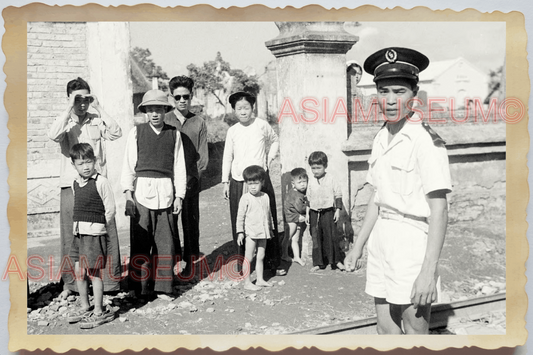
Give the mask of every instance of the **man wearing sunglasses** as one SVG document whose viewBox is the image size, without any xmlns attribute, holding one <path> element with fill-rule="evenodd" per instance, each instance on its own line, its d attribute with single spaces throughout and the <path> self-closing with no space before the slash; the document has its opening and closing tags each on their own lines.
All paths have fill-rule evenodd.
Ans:
<svg viewBox="0 0 533 355">
<path fill-rule="evenodd" d="M 184 76 L 176 76 L 170 80 L 169 85 L 170 96 L 169 101 L 174 105 L 175 109 L 165 115 L 165 123 L 176 127 L 181 133 L 185 156 L 187 175 L 187 188 L 186 195 L 183 201 L 181 216 L 184 236 L 183 260 L 188 264 L 181 274 L 181 280 L 190 280 L 194 275 L 192 265 L 201 257 L 199 246 L 199 196 L 201 188 L 200 181 L 202 173 L 207 169 L 208 161 L 207 128 L 204 119 L 190 111 L 194 82 L 191 78 Z"/>
</svg>

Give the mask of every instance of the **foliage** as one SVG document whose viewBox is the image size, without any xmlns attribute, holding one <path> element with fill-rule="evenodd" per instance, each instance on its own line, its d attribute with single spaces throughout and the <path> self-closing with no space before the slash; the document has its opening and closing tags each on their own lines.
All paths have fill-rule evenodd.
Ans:
<svg viewBox="0 0 533 355">
<path fill-rule="evenodd" d="M 240 90 L 246 91 L 252 94 L 257 95 L 260 89 L 260 85 L 258 79 L 255 75 L 248 75 L 239 69 L 231 69 L 230 64 L 223 59 L 221 53 L 217 52 L 216 58 L 211 61 L 205 62 L 200 67 L 192 63 L 187 66 L 189 76 L 194 80 L 196 89 L 202 89 L 208 93 L 212 94 L 218 101 L 221 105 L 226 106 L 224 101 L 219 96 L 217 91 L 221 90 L 224 92 L 232 92 Z"/>
<path fill-rule="evenodd" d="M 489 73 L 488 91 L 489 93 L 484 103 L 488 104 L 491 97 L 495 96 L 498 91 L 500 91 L 501 92 L 503 88 L 501 87 L 504 74 L 504 69 L 502 65 L 495 70 L 490 70 Z"/>
<path fill-rule="evenodd" d="M 207 139 L 208 143 L 213 143 L 224 142 L 226 137 L 227 132 L 230 126 L 222 119 L 218 118 L 212 118 L 208 116 L 203 116 L 206 120 L 207 132 Z"/>
<path fill-rule="evenodd" d="M 240 69 L 234 69 L 236 70 L 231 70 L 230 75 L 235 78 L 233 83 L 232 92 L 239 91 L 244 91 L 253 94 L 255 97 L 259 93 L 260 85 L 255 75 L 249 76 Z"/>
<path fill-rule="evenodd" d="M 496 70 L 490 70 L 489 75 L 490 79 L 488 84 L 489 88 L 489 92 L 493 92 L 499 89 L 501 83 L 503 71 L 503 66 L 499 66 Z"/>
<path fill-rule="evenodd" d="M 144 72 L 145 73 L 150 76 L 158 75 L 160 89 L 164 89 L 167 85 L 163 82 L 170 80 L 166 72 L 162 70 L 162 66 L 156 65 L 152 58 L 148 58 L 152 55 L 149 49 L 145 49 L 138 47 L 134 47 L 130 52 L 130 54 Z"/>
</svg>

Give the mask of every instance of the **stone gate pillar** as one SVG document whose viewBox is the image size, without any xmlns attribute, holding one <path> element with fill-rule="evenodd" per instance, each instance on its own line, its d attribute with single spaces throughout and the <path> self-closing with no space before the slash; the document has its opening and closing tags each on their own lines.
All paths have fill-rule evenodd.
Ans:
<svg viewBox="0 0 533 355">
<path fill-rule="evenodd" d="M 283 198 L 290 185 L 290 171 L 296 167 L 303 167 L 311 174 L 307 161 L 309 154 L 314 151 L 321 150 L 327 154 L 329 162 L 327 171 L 337 179 L 342 187 L 344 205 L 343 210 L 349 214 L 350 204 L 348 162 L 346 155 L 341 151 L 341 145 L 348 137 L 348 126 L 346 114 L 337 116 L 333 122 L 331 117 L 337 103 L 342 102 L 337 111 L 346 111 L 346 52 L 357 42 L 358 38 L 344 30 L 344 22 L 275 22 L 281 32 L 277 37 L 265 43 L 276 58 L 278 91 L 278 116 L 280 132 L 280 151 L 282 179 L 282 194 Z M 340 233 L 350 234 L 351 229 L 349 216 L 345 214 L 344 223 L 339 223 Z M 318 112 L 318 118 L 312 123 L 302 122 L 301 115 L 305 113 L 305 120 L 313 120 L 314 114 L 308 109 L 303 109 L 301 105 L 303 99 L 309 99 L 304 105 Z M 296 110 L 296 116 L 284 115 L 292 109 Z"/>
<path fill-rule="evenodd" d="M 108 171 L 108 177 L 113 187 L 117 210 L 116 221 L 118 230 L 129 229 L 129 219 L 124 215 L 125 205 L 125 199 L 120 183 L 120 179 L 125 148 L 128 134 L 133 125 L 133 105 L 132 101 L 133 93 L 130 72 L 129 54 L 130 50 L 130 39 L 129 24 L 125 22 L 87 22 L 87 43 L 89 78 L 92 91 L 98 98 L 105 111 L 118 122 L 123 132 L 122 137 L 112 142 L 106 142 L 106 151 Z"/>
</svg>

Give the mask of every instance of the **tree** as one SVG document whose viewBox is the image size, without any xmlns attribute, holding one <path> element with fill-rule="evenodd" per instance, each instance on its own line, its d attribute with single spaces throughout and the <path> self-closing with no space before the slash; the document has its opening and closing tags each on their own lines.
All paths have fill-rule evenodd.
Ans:
<svg viewBox="0 0 533 355">
<path fill-rule="evenodd" d="M 233 84 L 232 91 L 244 91 L 254 95 L 255 97 L 259 93 L 260 85 L 255 75 L 249 76 L 240 69 L 234 69 L 236 70 L 231 70 L 230 75 L 235 78 Z"/>
<path fill-rule="evenodd" d="M 152 55 L 149 49 L 145 49 L 138 47 L 134 47 L 130 52 L 130 54 L 147 76 L 151 77 L 157 75 L 159 79 L 159 86 L 164 87 L 167 85 L 161 80 L 170 80 L 166 72 L 162 70 L 161 66 L 155 64 L 152 58 L 148 58 Z"/>
<path fill-rule="evenodd" d="M 260 89 L 260 85 L 255 75 L 248 75 L 239 69 L 231 69 L 230 64 L 223 59 L 220 52 L 217 52 L 216 58 L 212 61 L 204 62 L 202 66 L 198 66 L 192 63 L 187 66 L 189 76 L 194 80 L 196 89 L 202 89 L 206 92 L 212 94 L 223 107 L 227 106 L 220 96 L 220 90 L 224 93 L 237 91 L 240 90 L 249 92 L 256 96 Z"/>
<path fill-rule="evenodd" d="M 489 103 L 492 97 L 496 97 L 500 98 L 500 97 L 504 91 L 505 87 L 502 87 L 502 83 L 505 79 L 504 78 L 504 70 L 502 65 L 495 70 L 490 70 L 489 73 L 488 91 L 489 93 L 484 101 L 485 105 Z"/>
</svg>

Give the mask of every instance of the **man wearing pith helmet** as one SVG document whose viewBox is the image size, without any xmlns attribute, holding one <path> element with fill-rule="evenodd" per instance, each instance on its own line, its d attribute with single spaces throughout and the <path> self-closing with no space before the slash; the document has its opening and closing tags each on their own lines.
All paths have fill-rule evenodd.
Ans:
<svg viewBox="0 0 533 355">
<path fill-rule="evenodd" d="M 130 270 L 129 287 L 139 298 L 150 298 L 154 292 L 173 294 L 173 271 L 180 254 L 178 236 L 174 220 L 181 211 L 186 189 L 186 169 L 182 142 L 176 128 L 164 123 L 165 114 L 173 109 L 165 93 L 159 90 L 150 90 L 143 97 L 139 110 L 144 113 L 148 121 L 133 128 L 129 133 L 125 153 L 121 182 L 126 198 L 126 215 L 130 216 Z"/>
<path fill-rule="evenodd" d="M 377 317 L 377 330 L 379 334 L 428 334 L 431 304 L 437 300 L 438 273 L 437 266 L 444 241 L 448 217 L 447 204 L 447 195 L 451 190 L 451 182 L 447 152 L 442 139 L 422 121 L 422 117 L 412 109 L 412 101 L 417 95 L 419 73 L 429 65 L 429 58 L 413 49 L 393 47 L 383 49 L 371 55 L 364 63 L 364 70 L 375 77 L 379 106 L 386 122 L 374 139 L 367 177 L 367 181 L 372 187 L 372 192 L 363 224 L 353 248 L 346 257 L 345 266 L 350 270 L 362 268 L 363 247 L 368 240 L 367 278 L 365 292 L 374 297 Z"/>
</svg>

